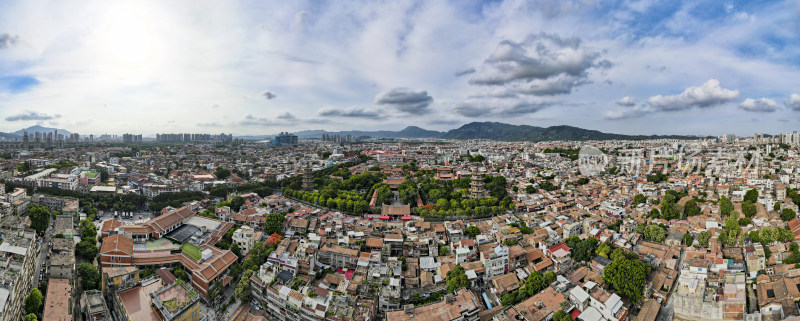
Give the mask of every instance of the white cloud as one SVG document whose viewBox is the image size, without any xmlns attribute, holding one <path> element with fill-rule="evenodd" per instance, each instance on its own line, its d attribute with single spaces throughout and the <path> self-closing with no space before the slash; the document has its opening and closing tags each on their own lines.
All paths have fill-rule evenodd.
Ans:
<svg viewBox="0 0 800 321">
<path fill-rule="evenodd" d="M 654 112 L 653 110 L 646 107 L 638 106 L 630 108 L 618 109 L 606 111 L 604 114 L 604 118 L 610 120 L 616 120 L 634 118 L 638 118 L 643 117 L 650 114 Z"/>
<path fill-rule="evenodd" d="M 628 96 L 626 96 L 616 101 L 616 104 L 622 106 L 633 106 L 637 103 L 636 102 L 635 98 Z"/>
<path fill-rule="evenodd" d="M 391 106 L 402 112 L 410 114 L 425 114 L 431 112 L 428 108 L 433 101 L 433 98 L 425 90 L 417 91 L 402 87 L 400 88 L 394 88 L 378 95 L 375 99 L 376 104 Z"/>
<path fill-rule="evenodd" d="M 376 111 L 366 109 L 362 108 L 353 107 L 351 108 L 338 109 L 334 108 L 325 108 L 318 111 L 318 116 L 329 117 L 361 118 L 376 119 L 380 119 L 384 117 L 384 115 Z"/>
<path fill-rule="evenodd" d="M 601 53 L 582 44 L 579 38 L 563 38 L 556 34 L 542 34 L 528 36 L 524 41 L 518 43 L 510 40 L 502 40 L 470 81 L 471 84 L 489 86 L 514 85 L 514 88 L 509 90 L 524 94 L 543 96 L 566 94 L 570 93 L 573 88 L 587 83 L 587 76 L 588 70 L 596 66 L 607 69 L 611 63 L 607 61 L 596 62 Z"/>
<path fill-rule="evenodd" d="M 747 98 L 738 107 L 746 111 L 755 112 L 775 112 L 778 108 L 778 104 L 775 100 L 767 98 L 761 98 L 757 99 Z"/>
<path fill-rule="evenodd" d="M 709 107 L 721 104 L 735 99 L 739 97 L 739 91 L 722 88 L 719 81 L 715 79 L 710 79 L 701 86 L 693 86 L 686 89 L 679 95 L 665 96 L 659 95 L 648 98 L 648 104 L 657 109 L 663 111 L 676 111 L 688 109 L 694 107 Z"/>
<path fill-rule="evenodd" d="M 794 93 L 789 96 L 789 98 L 784 101 L 784 104 L 789 108 L 794 111 L 800 111 L 800 94 L 799 94 Z"/>
<path fill-rule="evenodd" d="M 41 113 L 33 111 L 25 111 L 25 112 L 6 117 L 5 120 L 8 121 L 35 121 L 52 120 L 57 119 L 63 116 L 60 114 L 49 114 Z"/>
</svg>

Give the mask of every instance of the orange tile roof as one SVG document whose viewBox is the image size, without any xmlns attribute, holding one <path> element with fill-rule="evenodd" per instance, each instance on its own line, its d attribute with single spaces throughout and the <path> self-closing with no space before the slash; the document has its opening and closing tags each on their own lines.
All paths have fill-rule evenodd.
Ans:
<svg viewBox="0 0 800 321">
<path fill-rule="evenodd" d="M 67 279 L 50 279 L 47 292 L 46 300 L 44 306 L 43 320 L 62 321 L 68 321 L 72 320 L 72 314 L 69 308 L 69 303 L 71 296 L 72 287 Z"/>
<path fill-rule="evenodd" d="M 131 239 L 125 236 L 121 235 L 113 235 L 103 239 L 100 251 L 101 254 L 107 254 L 118 251 L 128 255 L 133 255 L 133 243 Z"/>
</svg>

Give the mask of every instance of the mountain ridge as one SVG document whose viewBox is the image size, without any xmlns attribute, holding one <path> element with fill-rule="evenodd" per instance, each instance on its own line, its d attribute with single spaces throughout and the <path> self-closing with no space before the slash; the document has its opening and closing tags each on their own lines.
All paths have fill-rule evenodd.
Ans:
<svg viewBox="0 0 800 321">
<path fill-rule="evenodd" d="M 355 138 L 365 136 L 373 138 L 435 138 L 465 140 L 472 139 L 485 139 L 503 141 L 534 141 L 532 142 L 567 140 L 577 141 L 594 140 L 616 140 L 675 139 L 697 139 L 709 136 L 681 135 L 632 135 L 608 133 L 595 130 L 566 125 L 558 125 L 547 127 L 540 127 L 528 125 L 515 125 L 497 122 L 471 122 L 445 132 L 429 130 L 416 126 L 409 126 L 399 131 L 339 131 L 335 132 L 322 130 L 306 130 L 295 133 L 299 138 L 321 138 L 323 134 L 345 136 L 349 134 Z"/>
<path fill-rule="evenodd" d="M 45 133 L 49 133 L 57 130 L 59 134 L 62 134 L 68 136 L 72 133 L 64 129 L 56 128 L 46 127 L 38 125 L 34 125 L 29 127 L 21 129 L 10 134 L 18 135 L 16 136 L 22 137 L 26 130 L 30 136 L 37 132 Z"/>
</svg>

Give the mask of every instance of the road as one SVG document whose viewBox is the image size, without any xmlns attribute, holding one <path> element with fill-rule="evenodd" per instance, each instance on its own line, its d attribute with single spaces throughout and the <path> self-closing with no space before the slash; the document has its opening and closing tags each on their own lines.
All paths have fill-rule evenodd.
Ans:
<svg viewBox="0 0 800 321">
<path fill-rule="evenodd" d="M 31 284 L 32 288 L 39 288 L 40 279 L 42 282 L 46 281 L 42 275 L 42 266 L 43 262 L 46 266 L 47 257 L 50 247 L 48 243 L 51 241 L 53 221 L 51 219 L 51 224 L 45 232 L 44 238 L 42 242 L 38 247 L 38 255 L 35 268 L 36 272 Z"/>
</svg>

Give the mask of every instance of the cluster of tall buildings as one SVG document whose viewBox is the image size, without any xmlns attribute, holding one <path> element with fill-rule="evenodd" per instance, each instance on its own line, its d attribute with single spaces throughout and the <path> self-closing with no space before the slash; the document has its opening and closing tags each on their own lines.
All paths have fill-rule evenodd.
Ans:
<svg viewBox="0 0 800 321">
<path fill-rule="evenodd" d="M 326 142 L 347 143 L 353 142 L 353 138 L 351 134 L 343 135 L 339 135 L 323 134 L 322 136 L 322 140 Z"/>
<path fill-rule="evenodd" d="M 796 145 L 800 144 L 800 136 L 797 131 L 789 132 L 773 136 L 762 134 L 754 134 L 753 139 L 754 143 L 761 144 L 766 144 L 768 143 L 773 144 L 784 143 L 782 144 Z"/>
<path fill-rule="evenodd" d="M 34 132 L 33 135 L 29 135 L 27 131 L 24 132 L 23 139 L 23 144 L 25 149 L 29 149 L 30 147 L 37 148 L 63 148 L 64 136 L 63 134 L 58 134 L 58 130 L 56 130 L 52 132 Z"/>
<path fill-rule="evenodd" d="M 271 143 L 271 145 L 276 146 L 297 146 L 298 144 L 298 136 L 294 134 L 287 132 L 280 132 Z"/>
<path fill-rule="evenodd" d="M 136 135 L 134 134 L 123 134 L 123 142 L 129 143 L 142 142 L 142 135 L 140 134 Z"/>
<path fill-rule="evenodd" d="M 796 131 L 775 135 L 769 135 L 761 133 L 762 134 L 757 133 L 753 134 L 753 143 L 760 144 L 779 144 L 781 143 L 791 145 L 800 145 L 800 134 Z M 737 141 L 737 136 L 734 134 L 724 134 L 719 137 L 721 142 L 726 143 L 733 143 Z"/>
<path fill-rule="evenodd" d="M 218 135 L 206 134 L 199 134 L 180 133 L 176 134 L 156 134 L 156 142 L 194 142 L 229 141 L 233 140 L 232 134 L 227 134 L 227 135 L 223 133 Z"/>
</svg>

